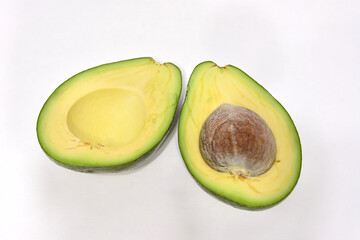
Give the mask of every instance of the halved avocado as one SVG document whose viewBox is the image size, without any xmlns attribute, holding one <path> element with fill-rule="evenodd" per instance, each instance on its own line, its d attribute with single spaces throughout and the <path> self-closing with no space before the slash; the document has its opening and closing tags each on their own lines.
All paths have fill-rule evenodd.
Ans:
<svg viewBox="0 0 360 240">
<path fill-rule="evenodd" d="M 208 192 L 234 205 L 252 209 L 269 207 L 281 201 L 292 191 L 296 184 L 300 175 L 302 156 L 299 136 L 291 117 L 279 102 L 259 84 L 241 70 L 231 65 L 219 68 L 214 62 L 203 62 L 194 69 L 188 84 L 186 98 L 180 115 L 178 140 L 181 153 L 184 161 L 189 171 L 198 183 Z"/>
<path fill-rule="evenodd" d="M 39 115 L 37 125 L 37 136 L 42 149 L 54 160 L 62 166 L 79 171 L 113 171 L 119 170 L 133 162 L 148 155 L 160 142 L 164 137 L 173 121 L 182 87 L 180 70 L 172 63 L 159 64 L 151 58 L 137 58 L 98 66 L 82 72 L 72 77 L 59 86 L 51 95 L 44 105 Z"/>
</svg>

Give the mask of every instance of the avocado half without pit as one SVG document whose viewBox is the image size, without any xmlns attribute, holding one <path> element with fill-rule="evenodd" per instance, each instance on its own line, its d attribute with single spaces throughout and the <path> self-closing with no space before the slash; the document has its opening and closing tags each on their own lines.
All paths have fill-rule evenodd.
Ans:
<svg viewBox="0 0 360 240">
<path fill-rule="evenodd" d="M 269 207 L 279 202 L 291 193 L 297 182 L 301 172 L 301 149 L 300 140 L 294 124 L 288 113 L 276 99 L 260 85 L 241 70 L 231 65 L 219 68 L 214 62 L 203 62 L 195 68 L 189 80 L 186 98 L 181 112 L 179 124 L 179 146 L 184 161 L 189 171 L 198 183 L 209 193 L 233 205 L 252 209 Z"/>
<path fill-rule="evenodd" d="M 51 95 L 44 105 L 39 115 L 37 125 L 37 133 L 39 142 L 42 148 L 56 163 L 73 170 L 89 172 L 96 171 L 117 171 L 129 166 L 141 159 L 145 159 L 156 147 L 164 137 L 169 129 L 174 117 L 182 87 L 180 70 L 174 65 L 170 63 L 159 64 L 151 58 L 139 58 L 102 65 L 82 72 L 72 77 L 59 86 Z"/>
</svg>

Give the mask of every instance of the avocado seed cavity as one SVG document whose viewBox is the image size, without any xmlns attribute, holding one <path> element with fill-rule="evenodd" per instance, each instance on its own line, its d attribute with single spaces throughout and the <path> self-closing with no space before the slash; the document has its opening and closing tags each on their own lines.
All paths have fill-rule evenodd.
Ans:
<svg viewBox="0 0 360 240">
<path fill-rule="evenodd" d="M 264 120 L 256 113 L 246 108 L 228 104 L 223 104 L 211 113 L 202 126 L 199 139 L 200 151 L 202 156 L 207 164 L 212 168 L 220 172 L 227 172 L 233 175 L 237 175 L 243 177 L 252 177 L 261 175 L 270 169 L 276 157 L 276 144 L 272 132 Z"/>
</svg>

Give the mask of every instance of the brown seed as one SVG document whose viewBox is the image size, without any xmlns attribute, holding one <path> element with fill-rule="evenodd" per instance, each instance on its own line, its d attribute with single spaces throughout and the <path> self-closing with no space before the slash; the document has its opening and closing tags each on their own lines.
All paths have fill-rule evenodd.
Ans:
<svg viewBox="0 0 360 240">
<path fill-rule="evenodd" d="M 210 114 L 204 123 L 201 130 L 199 139 L 200 151 L 206 163 L 212 168 L 221 172 L 228 172 L 232 174 L 236 174 L 243 177 L 254 176 L 258 176 L 266 172 L 272 165 L 276 156 L 276 144 L 272 132 L 264 120 L 256 113 L 246 108 L 228 104 L 223 104 Z"/>
</svg>

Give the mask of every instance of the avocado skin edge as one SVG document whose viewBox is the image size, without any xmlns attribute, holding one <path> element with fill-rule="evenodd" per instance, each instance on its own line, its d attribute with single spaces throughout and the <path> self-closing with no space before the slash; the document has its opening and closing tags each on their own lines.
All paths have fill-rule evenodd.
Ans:
<svg viewBox="0 0 360 240">
<path fill-rule="evenodd" d="M 136 58 L 124 60 L 108 63 L 103 64 L 87 69 L 76 74 L 71 77 L 59 85 L 52 93 L 47 99 L 43 105 L 38 115 L 36 126 L 36 130 L 38 142 L 40 146 L 48 158 L 52 161 L 58 165 L 71 170 L 84 173 L 113 173 L 122 171 L 126 170 L 131 171 L 139 169 L 145 166 L 149 163 L 156 158 L 157 152 L 165 143 L 167 139 L 176 125 L 177 121 L 176 116 L 180 114 L 180 108 L 181 106 L 179 101 L 182 91 L 182 79 L 181 70 L 176 65 L 169 62 L 164 63 L 164 64 L 168 63 L 171 64 L 179 70 L 180 76 L 180 84 L 179 95 L 176 100 L 177 102 L 177 106 L 172 117 L 171 123 L 164 134 L 159 142 L 155 144 L 153 148 L 136 159 L 124 164 L 112 166 L 103 167 L 81 166 L 76 166 L 62 163 L 58 161 L 54 158 L 44 149 L 39 139 L 39 134 L 38 127 L 40 115 L 44 108 L 46 104 L 57 91 L 60 87 L 66 83 L 74 77 L 87 71 L 91 70 L 107 65 L 114 63 L 123 62 L 134 61 L 144 59 L 150 59 L 155 62 L 155 60 L 151 57 L 139 57 L 141 58 Z"/>
<path fill-rule="evenodd" d="M 299 150 L 299 156 L 300 166 L 297 179 L 290 191 L 277 201 L 269 205 L 259 206 L 251 206 L 239 203 L 218 194 L 210 190 L 201 184 L 192 173 L 189 168 L 185 161 L 183 161 L 188 171 L 192 177 L 195 181 L 197 185 L 207 193 L 213 197 L 233 207 L 244 210 L 255 211 L 260 211 L 268 209 L 278 205 L 292 193 L 299 180 L 301 174 L 302 164 L 302 149 L 299 134 L 295 125 L 291 117 L 287 111 L 278 100 L 271 95 L 266 89 L 242 70 L 232 65 L 226 65 L 225 67 L 229 66 L 241 72 L 247 76 L 255 83 L 261 88 L 270 94 L 277 103 L 284 111 L 290 120 L 293 125 L 295 129 L 296 136 L 298 140 Z M 187 86 L 186 94 L 184 100 L 180 114 L 180 118 L 182 113 L 184 105 L 187 99 L 190 87 L 191 80 L 196 69 L 201 65 L 206 63 L 210 63 L 217 66 L 214 62 L 210 61 L 205 61 L 198 64 L 194 69 L 189 79 Z M 183 159 L 185 159 L 180 144 L 181 141 L 179 133 L 178 135 L 178 144 L 181 155 Z M 178 129 L 178 133 L 180 129 L 180 122 L 179 120 Z"/>
</svg>

